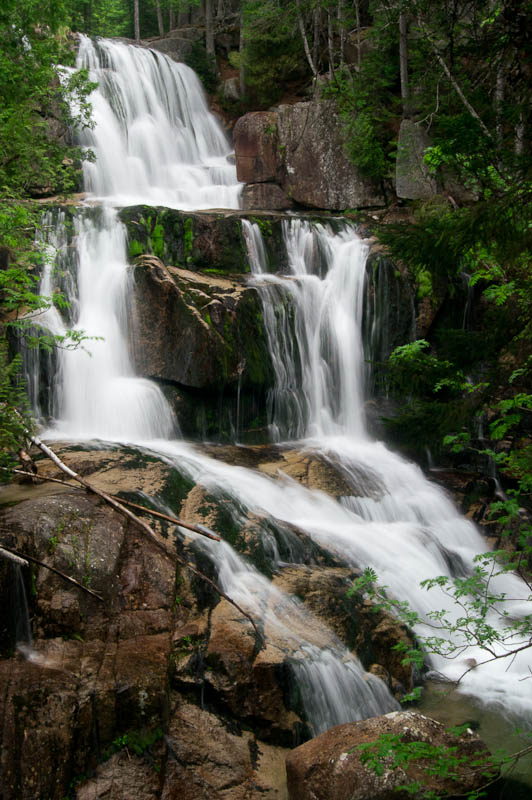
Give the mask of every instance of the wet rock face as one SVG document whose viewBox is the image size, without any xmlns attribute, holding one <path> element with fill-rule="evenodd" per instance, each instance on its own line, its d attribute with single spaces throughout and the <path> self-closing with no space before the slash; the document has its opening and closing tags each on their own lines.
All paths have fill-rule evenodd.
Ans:
<svg viewBox="0 0 532 800">
<path fill-rule="evenodd" d="M 362 177 L 343 152 L 344 141 L 341 122 L 334 104 L 329 101 L 312 101 L 280 106 L 276 112 L 250 112 L 236 122 L 234 134 L 238 179 L 249 184 L 272 183 L 279 185 L 287 197 L 299 204 L 315 208 L 334 210 L 380 206 L 385 204 L 381 189 L 375 181 Z"/>
<path fill-rule="evenodd" d="M 487 755 L 487 750 L 481 741 L 470 730 L 457 739 L 446 732 L 443 725 L 416 712 L 393 712 L 384 716 L 338 726 L 293 750 L 286 759 L 289 800 L 391 800 L 413 796 L 421 800 L 430 791 L 452 796 L 465 794 L 485 784 L 485 765 L 473 766 L 472 761 L 482 761 Z M 362 764 L 357 745 L 374 741 L 383 734 L 399 735 L 403 742 L 425 742 L 436 747 L 457 748 L 455 756 L 466 759 L 456 770 L 456 780 L 427 774 L 422 760 L 413 761 L 405 768 L 392 769 L 384 763 L 384 773 L 379 776 Z M 422 787 L 413 794 L 396 790 L 400 785 L 422 783 Z"/>
<path fill-rule="evenodd" d="M 151 378 L 156 378 L 193 388 L 213 388 L 238 383 L 262 386 L 270 382 L 271 369 L 259 298 L 255 289 L 247 286 L 240 278 L 195 273 L 166 266 L 156 257 L 139 257 L 134 268 L 135 300 L 132 324 L 134 331 L 133 359 L 136 373 Z"/>
<path fill-rule="evenodd" d="M 303 723 L 284 705 L 282 654 L 278 649 L 259 655 L 247 621 L 197 578 L 192 581 L 186 570 L 176 570 L 176 564 L 113 510 L 85 492 L 49 484 L 37 489 L 32 486 L 9 487 L 5 502 L 20 502 L 0 514 L 0 541 L 56 567 L 102 595 L 102 603 L 42 567 L 26 573 L 26 587 L 34 639 L 31 660 L 27 661 L 5 641 L 0 659 L 0 711 L 4 723 L 0 735 L 0 764 L 3 800 L 33 800 L 38 797 L 61 800 L 73 785 L 79 798 L 193 798 L 258 800 L 264 798 L 285 800 L 283 740 L 293 746 Z M 168 466 L 130 450 L 98 451 L 55 445 L 62 459 L 105 492 L 154 495 L 184 512 L 193 484 Z M 38 460 L 39 474 L 60 477 L 57 468 L 45 459 Z M 4 604 L 0 609 L 0 629 L 7 630 L 6 616 L 17 611 Z M 153 523 L 160 537 L 172 537 L 174 528 Z M 179 541 L 175 545 L 194 562 L 195 550 Z M 3 558 L 0 562 L 1 585 L 12 565 Z M 240 724 L 253 719 L 254 734 L 242 732 Z M 205 697 L 210 711 L 199 708 Z M 259 727 L 268 743 L 257 736 Z"/>
</svg>

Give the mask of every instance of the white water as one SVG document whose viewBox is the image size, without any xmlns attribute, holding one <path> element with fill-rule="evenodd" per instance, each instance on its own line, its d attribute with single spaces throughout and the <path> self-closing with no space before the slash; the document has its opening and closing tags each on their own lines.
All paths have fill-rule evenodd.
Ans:
<svg viewBox="0 0 532 800">
<path fill-rule="evenodd" d="M 237 183 L 235 166 L 227 161 L 232 149 L 218 121 L 209 111 L 200 82 L 193 70 L 155 51 L 101 39 L 95 44 L 87 36 L 81 36 L 77 66 L 87 68 L 91 79 L 99 83 L 89 99 L 93 108 L 94 128 L 83 132 L 81 143 L 91 149 L 96 157 L 95 163 L 84 163 L 85 186 L 90 198 L 121 206 L 140 204 L 158 205 L 181 209 L 238 208 L 241 185 Z"/>
<path fill-rule="evenodd" d="M 98 222 L 85 212 L 76 221 L 77 291 L 74 296 L 74 325 L 106 340 L 87 344 L 92 353 L 62 353 L 55 402 L 56 423 L 48 433 L 49 438 L 89 439 L 94 437 L 140 444 L 187 472 L 197 482 L 232 504 L 235 520 L 243 509 L 303 528 L 311 538 L 352 566 L 372 566 L 394 596 L 407 601 L 422 615 L 444 606 L 454 613 L 452 604 L 439 590 L 428 593 L 419 587 L 420 580 L 472 568 L 474 556 L 486 547 L 472 524 L 459 515 L 441 491 L 427 482 L 420 471 L 368 437 L 365 430 L 363 404 L 363 350 L 360 331 L 367 247 L 349 227 L 334 235 L 330 228 L 293 220 L 284 227 L 291 274 L 279 277 L 265 274 L 259 227 L 245 225 L 255 284 L 263 294 L 264 309 L 276 379 L 271 399 L 271 429 L 275 440 L 292 439 L 291 446 L 310 450 L 340 467 L 353 492 L 338 502 L 318 491 L 310 491 L 282 474 L 276 478 L 210 459 L 182 441 L 171 440 L 173 421 L 168 407 L 157 386 L 132 375 L 127 342 L 128 269 L 126 264 L 124 230 L 109 207 Z M 151 74 L 160 57 L 121 45 L 105 43 L 99 46 L 120 72 L 105 74 L 113 88 L 109 96 L 119 115 L 111 125 L 110 103 L 98 94 L 98 126 L 93 134 L 99 159 L 87 172 L 88 187 L 110 204 L 143 202 L 204 208 L 205 187 L 201 180 L 193 187 L 196 172 L 183 162 L 185 195 L 176 196 L 177 178 L 167 187 L 158 154 L 167 152 L 167 127 L 160 127 L 146 118 L 137 128 L 150 130 L 149 136 L 129 136 L 139 117 L 156 117 L 154 107 L 168 104 L 168 82 Z M 365 678 L 358 664 L 333 637 L 315 636 L 323 627 L 286 596 L 282 595 L 225 544 L 215 558 L 221 563 L 219 578 L 225 591 L 263 620 L 267 630 L 283 641 L 299 677 L 309 717 L 316 733 L 336 723 L 390 710 L 395 703 L 379 681 Z M 532 715 L 527 683 L 528 665 L 524 655 L 509 666 L 505 660 L 471 672 L 461 687 L 481 700 L 524 716 Z M 465 670 L 465 659 L 484 660 L 484 655 L 472 647 L 455 662 L 434 659 L 434 668 L 448 677 L 456 677 Z M 126 84 L 130 62 L 144 65 L 145 75 L 130 91 Z M 509 596 L 521 596 L 522 588 L 516 578 L 503 579 Z M 65 324 L 55 310 L 47 321 L 55 332 L 65 331 Z M 137 99 L 138 84 L 152 105 Z M 64 252 L 66 241 L 60 232 L 56 244 Z M 93 48 L 86 40 L 82 45 L 87 59 Z M 42 292 L 50 294 L 53 285 L 49 282 Z M 195 123 L 202 130 L 200 114 Z"/>
</svg>

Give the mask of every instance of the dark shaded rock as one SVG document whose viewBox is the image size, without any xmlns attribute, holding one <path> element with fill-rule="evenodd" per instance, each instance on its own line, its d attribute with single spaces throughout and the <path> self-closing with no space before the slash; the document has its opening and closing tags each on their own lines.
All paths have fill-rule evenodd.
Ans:
<svg viewBox="0 0 532 800">
<path fill-rule="evenodd" d="M 207 269 L 222 273 L 245 273 L 250 271 L 245 243 L 243 239 L 241 219 L 238 213 L 185 212 L 161 207 L 135 206 L 120 210 L 120 219 L 127 226 L 129 254 L 130 259 L 145 253 L 152 254 L 163 260 L 165 264 L 201 271 Z"/>
<path fill-rule="evenodd" d="M 256 741 L 251 733 L 240 731 L 208 711 L 187 703 L 181 703 L 173 716 L 166 739 L 168 750 L 164 788 L 161 796 L 162 800 L 287 800 L 284 770 L 284 760 L 287 750 Z"/>
<path fill-rule="evenodd" d="M 337 726 L 292 751 L 287 758 L 288 791 L 290 800 L 389 800 L 411 797 L 422 799 L 430 791 L 447 796 L 463 795 L 486 784 L 486 764 L 473 766 L 472 761 L 488 759 L 489 754 L 485 746 L 470 730 L 457 739 L 446 732 L 443 725 L 418 713 L 406 711 L 393 713 L 359 722 Z M 427 773 L 424 760 L 412 761 L 407 767 L 391 770 L 384 761 L 384 773 L 379 776 L 362 764 L 356 745 L 374 741 L 383 734 L 399 735 L 403 742 L 425 742 L 436 747 L 458 747 L 453 755 L 466 760 L 458 767 L 456 780 Z M 409 793 L 397 789 L 400 785 L 417 783 L 421 785 L 419 790 Z"/>
<path fill-rule="evenodd" d="M 135 287 L 135 305 L 133 324 L 136 333 L 133 359 L 137 374 L 169 381 L 193 388 L 219 387 L 240 382 L 244 385 L 264 385 L 270 381 L 271 369 L 259 298 L 255 289 L 247 286 L 237 277 L 230 278 L 216 275 L 198 274 L 165 266 L 159 259 L 151 257 L 138 258 L 134 271 Z"/>
</svg>

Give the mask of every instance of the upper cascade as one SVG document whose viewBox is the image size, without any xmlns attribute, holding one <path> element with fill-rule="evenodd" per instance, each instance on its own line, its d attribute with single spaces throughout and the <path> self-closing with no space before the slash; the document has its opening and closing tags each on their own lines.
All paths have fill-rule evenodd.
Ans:
<svg viewBox="0 0 532 800">
<path fill-rule="evenodd" d="M 119 207 L 144 203 L 188 210 L 214 208 L 238 208 L 241 185 L 237 182 L 235 166 L 228 161 L 231 146 L 219 122 L 209 110 L 200 81 L 192 69 L 152 50 L 103 39 L 94 41 L 81 34 L 77 66 L 88 69 L 90 78 L 99 85 L 89 98 L 93 108 L 94 127 L 81 133 L 80 142 L 94 152 L 95 160 L 84 164 L 84 180 L 89 199 L 103 201 Z"/>
</svg>

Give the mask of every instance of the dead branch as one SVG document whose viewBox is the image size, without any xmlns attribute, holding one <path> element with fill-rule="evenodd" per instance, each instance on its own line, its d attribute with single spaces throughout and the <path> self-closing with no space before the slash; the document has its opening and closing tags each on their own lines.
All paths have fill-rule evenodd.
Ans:
<svg viewBox="0 0 532 800">
<path fill-rule="evenodd" d="M 2 544 L 0 549 L 4 550 L 9 553 L 25 561 L 29 561 L 47 569 L 53 572 L 66 581 L 76 586 L 97 599 L 103 603 L 103 599 L 100 595 L 54 567 L 34 557 Z"/>
<path fill-rule="evenodd" d="M 248 619 L 254 629 L 259 641 L 264 640 L 250 614 L 243 609 L 231 598 L 219 588 L 217 584 L 188 562 L 185 558 L 172 551 L 167 543 L 159 539 L 152 528 L 145 522 L 113 497 L 93 486 L 81 476 L 65 464 L 50 447 L 45 444 L 36 436 L 27 431 L 28 438 L 46 455 L 66 474 L 113 507 L 118 512 L 130 520 L 168 557 L 177 561 L 211 585 L 219 595 L 225 599 L 239 611 L 242 615 Z"/>
<path fill-rule="evenodd" d="M 217 535 L 204 526 L 196 525 L 184 521 L 178 518 L 167 515 L 163 513 L 114 495 L 108 495 L 122 504 L 136 509 L 151 515 L 165 520 L 180 527 L 190 530 L 214 541 L 221 541 L 221 537 Z M 46 482 L 50 481 L 67 487 L 82 491 L 84 487 L 78 486 L 59 479 L 27 472 L 23 470 L 16 469 L 11 471 L 15 474 L 34 478 Z M 6 470 L 9 468 L 1 468 Z"/>
</svg>

